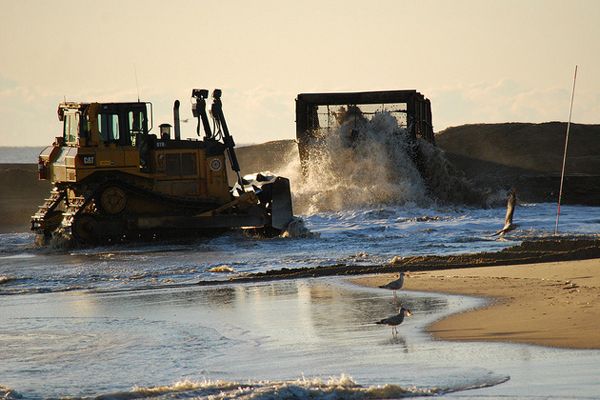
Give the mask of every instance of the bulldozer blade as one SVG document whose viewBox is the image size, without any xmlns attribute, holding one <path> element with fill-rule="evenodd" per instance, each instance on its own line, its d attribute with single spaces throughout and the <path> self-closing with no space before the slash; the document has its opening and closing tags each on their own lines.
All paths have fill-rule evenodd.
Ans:
<svg viewBox="0 0 600 400">
<path fill-rule="evenodd" d="M 272 216 L 271 227 L 281 230 L 284 230 L 293 218 L 292 204 L 290 186 L 289 180 L 287 178 L 279 177 L 272 184 L 272 190 L 271 207 Z"/>
</svg>

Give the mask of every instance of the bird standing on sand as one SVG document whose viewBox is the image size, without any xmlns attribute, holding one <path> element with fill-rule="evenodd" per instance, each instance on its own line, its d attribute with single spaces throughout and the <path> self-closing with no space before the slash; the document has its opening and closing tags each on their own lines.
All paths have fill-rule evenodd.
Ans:
<svg viewBox="0 0 600 400">
<path fill-rule="evenodd" d="M 412 314 L 409 310 L 403 307 L 400 307 L 398 315 L 394 315 L 376 322 L 376 324 L 384 324 L 392 327 L 392 335 L 395 336 L 397 335 L 397 326 L 403 322 L 405 316 L 411 316 Z"/>
<path fill-rule="evenodd" d="M 402 288 L 404 281 L 405 272 L 400 272 L 398 279 L 395 280 L 388 283 L 384 285 L 379 286 L 379 288 L 381 288 L 388 289 L 393 291 L 394 297 L 396 297 L 396 291 Z"/>
<path fill-rule="evenodd" d="M 517 225 L 513 223 L 513 215 L 515 210 L 516 200 L 516 189 L 512 188 L 509 192 L 507 204 L 507 209 L 505 219 L 505 224 L 503 228 L 499 230 L 494 234 L 492 236 L 498 235 L 502 237 L 506 233 L 511 230 L 515 229 Z"/>
</svg>

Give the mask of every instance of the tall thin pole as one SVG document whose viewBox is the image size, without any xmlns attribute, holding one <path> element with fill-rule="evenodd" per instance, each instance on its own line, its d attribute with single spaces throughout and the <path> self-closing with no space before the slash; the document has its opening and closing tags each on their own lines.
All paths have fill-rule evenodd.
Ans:
<svg viewBox="0 0 600 400">
<path fill-rule="evenodd" d="M 136 88 L 137 92 L 138 103 L 140 102 L 140 98 L 139 89 L 138 79 L 136 66 L 134 63 L 133 68 L 134 66 L 134 72 L 136 84 Z"/>
<path fill-rule="evenodd" d="M 575 88 L 577 73 L 578 66 L 576 64 L 574 74 L 569 114 L 568 123 L 567 125 L 565 142 L 561 176 L 559 193 L 556 219 L 555 230 L 554 234 L 557 235 L 558 233 L 558 226 L 559 222 L 560 210 L 563 188 L 565 170 L 567 153 L 568 147 L 569 135 L 572 113 L 574 98 Z"/>
</svg>

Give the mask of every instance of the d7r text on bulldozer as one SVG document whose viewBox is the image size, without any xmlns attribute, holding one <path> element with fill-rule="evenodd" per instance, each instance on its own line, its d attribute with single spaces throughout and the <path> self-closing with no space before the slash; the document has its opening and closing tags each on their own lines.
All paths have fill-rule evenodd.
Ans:
<svg viewBox="0 0 600 400">
<path fill-rule="evenodd" d="M 204 131 L 203 139 L 182 140 L 180 134 L 179 101 L 174 104 L 174 138 L 169 124 L 160 125 L 160 135 L 152 134 L 152 104 L 147 102 L 117 103 L 86 103 L 64 102 L 58 106 L 58 118 L 63 124 L 63 133 L 53 144 L 42 151 L 39 157 L 39 178 L 51 180 L 54 185 L 49 197 L 31 219 L 31 228 L 37 235 L 36 241 L 41 244 L 51 239 L 85 245 L 167 237 L 212 234 L 235 228 L 253 229 L 271 235 L 281 232 L 293 218 L 289 182 L 286 178 L 263 174 L 248 175 L 242 178 L 234 149 L 235 145 L 223 114 L 220 89 L 213 90 L 210 113 L 213 123 L 211 127 L 206 105 L 208 90 L 195 88 L 192 92 L 192 111 L 197 120 L 197 135 Z M 226 157 L 236 177 L 235 186 L 229 187 L 226 164 Z"/>
</svg>

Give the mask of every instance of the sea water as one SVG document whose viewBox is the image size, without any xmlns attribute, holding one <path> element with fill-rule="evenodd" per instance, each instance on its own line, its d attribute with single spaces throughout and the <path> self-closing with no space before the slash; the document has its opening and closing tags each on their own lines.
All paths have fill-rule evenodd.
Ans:
<svg viewBox="0 0 600 400">
<path fill-rule="evenodd" d="M 8 147 L 0 146 L 0 164 L 37 164 L 39 154 L 45 147 Z"/>
<path fill-rule="evenodd" d="M 227 274 L 210 272 L 215 268 L 222 267 L 236 275 L 280 269 L 336 265 L 386 265 L 394 256 L 423 255 L 447 255 L 499 250 L 516 245 L 527 239 L 554 236 L 555 206 L 551 204 L 520 205 L 514 215 L 519 227 L 501 240 L 491 235 L 503 225 L 504 209 L 446 208 L 430 209 L 388 206 L 370 210 L 366 209 L 319 213 L 303 217 L 308 228 L 317 235 L 311 238 L 279 238 L 265 239 L 234 232 L 212 238 L 190 240 L 186 242 L 157 242 L 74 249 L 69 251 L 34 247 L 34 235 L 27 233 L 1 234 L 0 242 L 0 294 L 17 294 L 70 291 L 71 290 L 153 288 L 195 283 L 201 280 L 220 280 L 226 278 Z M 562 236 L 594 235 L 600 232 L 600 208 L 583 206 L 562 206 L 560 232 Z"/>
<path fill-rule="evenodd" d="M 447 314 L 481 305 L 484 300 L 431 294 L 403 293 L 399 301 L 413 311 L 393 337 L 389 328 L 372 323 L 398 311 L 389 292 L 356 287 L 331 278 L 208 287 L 194 285 L 201 280 L 225 279 L 233 275 L 209 272 L 215 266 L 230 265 L 234 275 L 275 269 L 337 264 L 384 263 L 396 255 L 443 254 L 498 250 L 527 238 L 552 235 L 554 206 L 547 204 L 520 205 L 514 218 L 520 226 L 502 242 L 489 236 L 503 223 L 504 209 L 383 207 L 318 213 L 304 216 L 308 228 L 321 236 L 304 239 L 261 239 L 234 233 L 214 238 L 174 243 L 129 244 L 64 251 L 33 247 L 31 233 L 0 234 L 0 392 L 9 398 L 87 397 L 142 398 L 148 397 L 217 398 L 395 398 L 414 395 L 485 396 L 592 396 L 600 392 L 600 352 L 560 350 L 521 345 L 474 343 L 450 343 L 432 340 L 424 331 L 426 325 Z M 600 230 L 599 208 L 567 206 L 562 209 L 561 230 L 565 235 L 592 234 Z M 466 393 L 468 388 L 488 388 Z"/>
</svg>

